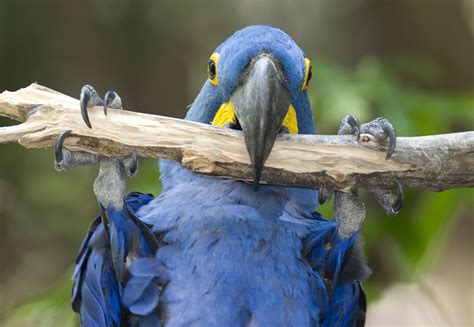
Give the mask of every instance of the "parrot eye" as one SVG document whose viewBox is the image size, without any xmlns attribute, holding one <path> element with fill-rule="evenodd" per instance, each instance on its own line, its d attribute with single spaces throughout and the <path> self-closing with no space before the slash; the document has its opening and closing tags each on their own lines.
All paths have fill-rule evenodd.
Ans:
<svg viewBox="0 0 474 327">
<path fill-rule="evenodd" d="M 208 71 L 209 77 L 211 80 L 215 78 L 216 74 L 216 65 L 214 61 L 212 60 L 210 60 L 208 64 Z"/>
<path fill-rule="evenodd" d="M 218 85 L 218 69 L 219 53 L 216 52 L 212 54 L 208 63 L 208 76 L 211 83 L 216 86 Z"/>
<path fill-rule="evenodd" d="M 312 67 L 311 62 L 309 59 L 305 58 L 305 76 L 301 91 L 305 91 L 307 89 L 310 79 L 311 81 L 312 75 Z"/>
</svg>

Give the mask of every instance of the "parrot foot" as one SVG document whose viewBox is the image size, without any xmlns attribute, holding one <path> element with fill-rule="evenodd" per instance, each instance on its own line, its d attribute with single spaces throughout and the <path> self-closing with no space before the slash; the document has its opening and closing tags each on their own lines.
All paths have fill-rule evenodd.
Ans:
<svg viewBox="0 0 474 327">
<path fill-rule="evenodd" d="M 66 130 L 59 135 L 55 145 L 55 157 L 54 166 L 56 170 L 60 172 L 69 169 L 87 165 L 94 164 L 98 163 L 99 159 L 98 155 L 85 152 L 72 152 L 64 148 L 64 140 L 72 134 L 72 130 Z"/>
<path fill-rule="evenodd" d="M 337 225 L 337 230 L 339 235 L 344 238 L 351 237 L 360 227 L 366 215 L 365 207 L 358 195 L 358 191 L 354 190 L 348 193 L 329 190 L 323 185 L 320 189 L 318 195 L 318 200 L 320 204 L 327 203 L 330 199 L 333 192 L 335 197 L 334 204 L 334 215 Z M 396 137 L 395 130 L 390 122 L 386 119 L 382 117 L 377 118 L 370 122 L 361 125 L 355 116 L 347 116 L 342 119 L 339 129 L 338 135 L 352 135 L 356 136 L 357 140 L 366 141 L 372 138 L 379 143 L 383 144 L 388 142 L 386 157 L 387 161 L 392 155 L 396 146 Z M 394 191 L 385 189 L 368 189 L 369 193 L 373 195 L 377 201 L 384 209 L 387 214 L 391 216 L 396 215 L 400 210 L 402 206 L 404 197 L 402 185 L 397 181 L 393 180 Z"/>
<path fill-rule="evenodd" d="M 378 189 L 368 189 L 369 193 L 373 195 L 377 201 L 383 208 L 388 215 L 393 216 L 398 214 L 403 204 L 404 198 L 403 188 L 400 183 L 396 180 L 393 181 L 394 190 Z M 396 193 L 391 193 L 394 191 Z"/>
<path fill-rule="evenodd" d="M 103 106 L 104 114 L 107 115 L 107 108 L 118 109 L 122 109 L 122 104 L 120 96 L 114 91 L 107 91 L 103 99 L 101 98 L 93 87 L 89 85 L 84 85 L 81 90 L 80 97 L 80 103 L 81 113 L 84 121 L 86 125 L 90 128 L 92 128 L 88 115 L 88 108 L 96 106 Z"/>
<path fill-rule="evenodd" d="M 71 136 L 72 132 L 70 130 L 66 130 L 59 135 L 55 147 L 55 170 L 60 171 L 72 168 L 99 163 L 99 172 L 94 183 L 94 192 L 100 204 L 106 208 L 110 205 L 117 209 L 122 209 L 126 186 L 125 177 L 133 177 L 137 174 L 138 168 L 138 163 L 137 156 L 135 152 L 129 155 L 112 157 L 108 157 L 84 152 L 73 152 L 64 148 L 64 142 L 67 137 Z M 103 106 L 105 116 L 108 108 L 117 109 L 122 109 L 122 104 L 121 99 L 115 91 L 107 91 L 103 101 L 91 85 L 86 85 L 81 88 L 80 100 L 81 114 L 86 125 L 90 128 L 92 128 L 88 115 L 88 108 L 98 105 Z"/>
</svg>

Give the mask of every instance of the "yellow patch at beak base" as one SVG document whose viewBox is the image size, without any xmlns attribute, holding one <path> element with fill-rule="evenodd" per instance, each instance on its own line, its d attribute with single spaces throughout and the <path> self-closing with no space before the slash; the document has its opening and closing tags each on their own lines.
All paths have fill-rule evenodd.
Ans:
<svg viewBox="0 0 474 327">
<path fill-rule="evenodd" d="M 298 134 L 298 126 L 296 112 L 293 106 L 290 103 L 290 106 L 286 115 L 283 121 L 282 125 L 286 127 L 288 130 L 290 134 Z"/>
<path fill-rule="evenodd" d="M 234 124 L 238 121 L 231 100 L 221 105 L 213 119 L 211 125 L 221 127 L 227 124 Z M 284 118 L 282 125 L 286 127 L 290 134 L 298 134 L 298 126 L 296 112 L 293 106 L 290 104 L 288 111 Z"/>
<path fill-rule="evenodd" d="M 217 126 L 221 127 L 228 123 L 233 124 L 237 123 L 236 122 L 236 115 L 231 101 L 224 103 L 221 105 L 213 119 L 212 124 L 213 126 Z"/>
</svg>

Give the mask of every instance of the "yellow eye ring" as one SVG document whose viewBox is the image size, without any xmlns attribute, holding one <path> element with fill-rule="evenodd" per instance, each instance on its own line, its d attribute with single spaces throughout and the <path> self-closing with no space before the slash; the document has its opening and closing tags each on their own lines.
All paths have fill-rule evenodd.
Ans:
<svg viewBox="0 0 474 327">
<path fill-rule="evenodd" d="M 311 81 L 312 75 L 312 68 L 311 61 L 307 58 L 305 58 L 305 75 L 303 84 L 301 90 L 304 91 L 307 89 L 310 79 Z"/>
<path fill-rule="evenodd" d="M 211 56 L 208 63 L 208 77 L 211 83 L 216 86 L 218 85 L 218 62 L 220 57 L 219 53 L 215 52 L 211 55 Z"/>
</svg>

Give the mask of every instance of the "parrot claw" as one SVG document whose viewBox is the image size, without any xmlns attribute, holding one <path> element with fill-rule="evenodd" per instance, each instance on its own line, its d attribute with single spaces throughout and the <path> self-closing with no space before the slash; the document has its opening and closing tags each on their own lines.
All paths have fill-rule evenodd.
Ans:
<svg viewBox="0 0 474 327">
<path fill-rule="evenodd" d="M 103 105 L 103 101 L 92 86 L 88 85 L 84 85 L 81 90 L 80 97 L 80 103 L 81 113 L 84 121 L 86 125 L 90 128 L 92 128 L 88 115 L 88 109 L 89 107 L 93 107 L 99 105 Z"/>
<path fill-rule="evenodd" d="M 136 152 L 134 150 L 133 154 L 129 158 L 130 162 L 128 164 L 124 164 L 124 165 L 126 168 L 127 176 L 131 178 L 136 176 L 138 169 L 138 161 Z"/>
<path fill-rule="evenodd" d="M 364 134 L 369 134 L 373 136 L 378 143 L 385 143 L 388 139 L 388 143 L 386 155 L 386 161 L 392 156 L 396 146 L 396 135 L 395 130 L 392 124 L 386 119 L 382 117 L 378 117 L 370 122 L 360 125 L 360 132 Z"/>
<path fill-rule="evenodd" d="M 88 113 L 88 108 L 103 105 L 104 114 L 107 115 L 107 108 L 118 109 L 122 109 L 122 102 L 120 96 L 114 91 L 107 91 L 105 95 L 103 101 L 100 97 L 97 92 L 92 86 L 88 85 L 84 85 L 81 90 L 80 97 L 80 103 L 81 113 L 84 121 L 86 125 L 90 128 L 92 128 L 89 118 Z"/>
<path fill-rule="evenodd" d="M 61 164 L 64 158 L 63 151 L 64 140 L 71 134 L 71 130 L 66 130 L 61 133 L 58 137 L 57 141 L 55 145 L 55 166 L 58 171 L 61 167 Z"/>
<path fill-rule="evenodd" d="M 396 180 L 394 180 L 393 183 L 395 186 L 397 192 L 397 196 L 395 201 L 391 207 L 391 214 L 394 215 L 398 214 L 402 207 L 404 202 L 404 194 L 402 185 Z"/>
<path fill-rule="evenodd" d="M 404 201 L 404 197 L 403 188 L 401 184 L 395 179 L 393 182 L 393 190 L 375 189 L 369 189 L 369 191 L 375 198 L 384 209 L 388 216 L 393 216 L 398 214 L 402 206 Z"/>
<path fill-rule="evenodd" d="M 379 117 L 365 124 L 359 124 L 356 117 L 348 115 L 342 119 L 339 128 L 338 135 L 355 135 L 358 141 L 362 134 L 370 134 L 379 143 L 388 143 L 386 155 L 386 161 L 390 158 L 394 152 L 396 145 L 396 134 L 393 125 L 385 118 Z M 365 217 L 365 209 L 356 191 L 353 191 L 349 193 L 335 192 L 334 211 L 339 233 L 341 237 L 349 237 L 359 229 L 361 224 Z M 369 189 L 369 191 L 383 208 L 388 215 L 393 216 L 399 212 L 403 204 L 404 197 L 402 185 L 394 179 L 393 184 L 393 190 L 379 189 Z M 328 198 L 330 198 L 330 193 L 322 187 L 318 195 L 318 200 L 320 204 L 326 203 Z"/>
<path fill-rule="evenodd" d="M 329 190 L 323 185 L 322 185 L 319 190 L 318 195 L 318 203 L 322 205 L 327 203 L 331 200 L 332 194 L 333 192 Z"/>
<path fill-rule="evenodd" d="M 339 128 L 338 135 L 352 135 L 356 136 L 356 139 L 359 140 L 360 134 L 360 124 L 358 120 L 355 116 L 349 115 L 347 115 L 341 120 Z"/>
<path fill-rule="evenodd" d="M 122 109 L 122 104 L 120 96 L 114 91 L 107 91 L 104 97 L 104 103 L 103 107 L 104 111 L 104 114 L 107 115 L 107 110 L 108 108 L 117 109 Z"/>
</svg>

